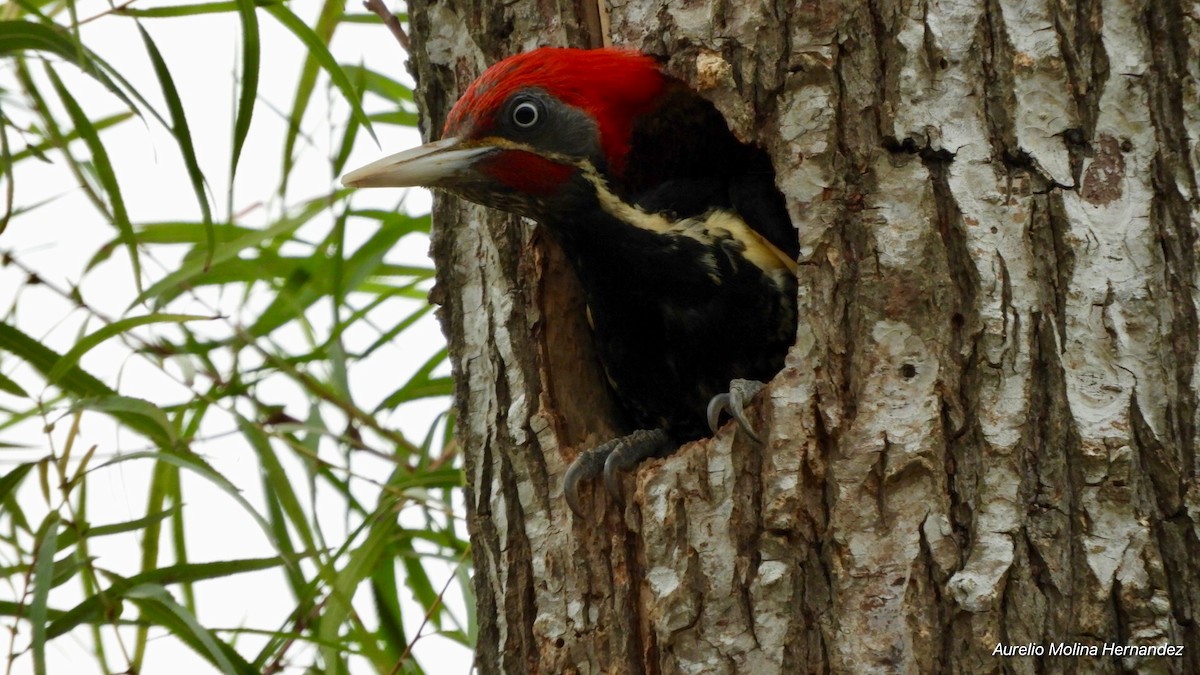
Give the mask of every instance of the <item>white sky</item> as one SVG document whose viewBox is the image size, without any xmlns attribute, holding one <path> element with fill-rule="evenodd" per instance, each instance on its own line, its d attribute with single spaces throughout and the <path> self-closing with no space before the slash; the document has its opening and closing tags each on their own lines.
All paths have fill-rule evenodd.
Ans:
<svg viewBox="0 0 1200 675">
<path fill-rule="evenodd" d="M 50 282 L 64 286 L 80 282 L 88 304 L 114 317 L 141 314 L 144 309 L 126 310 L 134 292 L 124 251 L 83 278 L 84 263 L 116 233 L 86 200 L 56 153 L 51 166 L 31 159 L 17 166 L 17 204 L 27 205 L 58 196 L 55 201 L 13 221 L 0 239 L 0 250 L 8 250 Z M 225 206 L 239 26 L 232 14 L 142 21 L 162 52 L 182 97 L 200 163 L 215 196 L 215 218 L 226 217 Z M 239 171 L 233 211 L 249 211 L 239 224 L 257 226 L 280 212 L 281 203 L 272 192 L 278 183 L 284 128 L 281 111 L 289 110 L 306 49 L 266 12 L 259 12 L 263 48 L 259 101 Z M 103 133 L 132 221 L 195 220 L 200 214 L 175 143 L 157 123 L 132 120 Z M 274 551 L 230 497 L 207 482 L 189 477 L 184 485 L 192 562 L 273 555 Z M 279 572 L 238 576 L 200 586 L 199 611 L 203 625 L 275 629 L 293 603 Z M 70 347 L 81 332 L 100 327 L 46 289 L 23 287 L 24 274 L 11 267 L 0 268 L 0 310 L 15 306 L 15 325 L 61 353 Z M 185 369 L 174 368 L 173 379 L 114 339 L 85 356 L 82 366 L 127 395 L 166 402 L 188 397 Z M 329 120 L 339 122 L 349 114 L 337 93 L 318 87 L 303 128 L 316 147 L 297 146 L 302 158 L 291 176 L 288 204 L 328 192 L 337 178 L 328 174 Z M 352 373 L 352 390 L 360 404 L 369 410 L 441 346 L 442 339 L 436 323 L 428 317 L 406 334 L 416 345 L 380 351 L 376 361 Z M 139 91 L 166 115 L 150 64 L 132 19 L 108 16 L 83 26 L 84 43 L 139 87 Z M 91 521 L 99 525 L 143 516 L 148 463 L 126 463 L 90 475 Z M 340 26 L 331 49 L 340 63 L 361 62 L 407 81 L 402 52 L 383 26 L 346 24 Z M 195 448 L 254 504 L 261 505 L 258 465 L 235 436 L 228 444 L 214 439 Z M 208 664 L 173 639 L 151 641 L 144 673 L 212 673 Z M 414 654 L 430 673 L 467 673 L 472 655 L 448 640 L 432 637 L 418 641 Z M 60 638 L 49 645 L 50 673 L 93 673 L 96 664 L 86 632 L 81 639 Z M 97 459 L 144 447 L 137 435 L 116 432 L 100 415 L 85 415 L 84 446 L 98 444 Z M 64 63 L 57 69 L 92 118 L 123 110 L 120 101 Z M 379 126 L 380 149 L 362 132 L 348 169 L 419 142 L 415 131 Z M 129 574 L 137 570 L 137 540 L 108 537 L 93 541 L 91 552 L 99 566 Z M 446 400 L 411 404 L 380 420 L 418 442 Z M 40 419 L 0 434 L 0 440 L 30 444 L 28 453 L 0 449 L 0 469 L 47 453 Z M 302 419 L 308 414 L 302 395 L 284 383 L 259 387 L 258 397 L 288 406 L 288 412 Z M 425 237 L 407 237 L 388 258 L 399 263 L 427 262 Z M 0 369 L 35 394 L 43 393 L 43 381 L 4 357 Z M 401 196 L 399 191 L 383 190 L 356 196 L 355 205 L 394 208 Z M 27 480 L 22 500 L 32 515 L 46 512 L 35 480 Z M 215 290 L 200 297 L 232 314 L 253 312 Z M 391 467 L 385 462 L 365 460 L 352 467 L 363 475 L 383 478 Z M 308 23 L 321 7 L 315 0 L 296 0 L 288 6 Z M 372 234 L 360 220 L 347 227 L 348 249 Z M 413 191 L 405 204 L 414 214 L 428 210 L 428 193 Z M 160 277 L 176 260 L 142 258 L 152 277 Z M 84 0 L 76 6 L 81 19 L 103 12 L 105 2 Z M 411 637 L 421 621 L 420 608 L 406 602 L 406 627 Z M 61 587 L 51 594 L 52 607 L 69 607 L 77 598 Z M 316 239 L 330 228 L 328 214 L 301 230 Z M 123 668 L 118 645 L 109 638 L 110 667 Z M 365 333 L 346 335 L 346 342 L 361 346 L 376 337 Z M 19 658 L 13 673 L 33 672 L 28 653 Z M 340 512 L 322 523 L 332 533 L 343 529 Z M 453 589 L 447 600 L 461 618 L 462 599 Z M 279 342 L 300 345 L 301 335 L 275 335 Z M 312 661 L 307 650 L 293 650 L 296 664 Z M 61 443 L 70 418 L 62 417 L 55 438 Z M 19 596 L 23 588 L 4 587 L 0 598 Z M 368 110 L 387 111 L 387 103 L 374 100 Z M 16 648 L 28 644 L 28 631 L 21 631 Z M 15 150 L 23 147 L 23 139 L 9 134 Z M 0 393 L 0 406 L 18 405 Z M 133 6 L 147 9 L 160 3 L 138 2 Z M 87 156 L 81 143 L 74 144 L 78 156 Z M 11 82 L 11 73 L 3 71 L 0 83 Z M 397 318 L 414 307 L 397 307 Z M 258 644 L 252 637 L 240 637 L 244 644 Z M 432 579 L 438 589 L 447 575 Z"/>
</svg>

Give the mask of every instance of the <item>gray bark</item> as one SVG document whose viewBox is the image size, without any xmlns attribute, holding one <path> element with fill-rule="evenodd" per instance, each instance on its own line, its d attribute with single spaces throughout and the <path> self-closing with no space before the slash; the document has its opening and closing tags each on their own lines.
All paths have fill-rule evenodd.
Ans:
<svg viewBox="0 0 1200 675">
<path fill-rule="evenodd" d="M 670 58 L 666 69 L 713 99 L 738 134 L 770 151 L 801 236 L 800 329 L 786 368 L 760 398 L 753 417 L 767 441 L 759 448 L 730 428 L 642 467 L 628 482 L 624 511 L 596 497 L 593 518 L 574 519 L 562 499 L 561 474 L 579 450 L 615 434 L 610 405 L 588 344 L 575 281 L 556 248 L 528 223 L 442 198 L 435 209 L 438 293 L 457 377 L 458 433 L 464 454 L 481 632 L 477 659 L 482 672 L 794 673 L 799 672 L 1200 672 L 1200 481 L 1197 476 L 1200 181 L 1200 6 L 1180 0 L 720 3 L 617 0 L 605 18 L 585 3 L 412 2 L 414 66 L 428 130 L 437 128 L 455 97 L 489 62 L 543 44 L 597 46 L 605 40 Z M 993 656 L 996 645 L 1061 643 L 1183 645 L 1183 657 Z"/>
</svg>

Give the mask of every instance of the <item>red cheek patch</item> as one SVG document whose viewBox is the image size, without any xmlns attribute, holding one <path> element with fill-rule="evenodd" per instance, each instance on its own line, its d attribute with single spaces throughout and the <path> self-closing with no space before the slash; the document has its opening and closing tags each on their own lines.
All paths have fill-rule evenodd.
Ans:
<svg viewBox="0 0 1200 675">
<path fill-rule="evenodd" d="M 517 150 L 507 150 L 485 159 L 477 165 L 479 170 L 516 191 L 537 196 L 546 196 L 558 192 L 562 186 L 577 171 L 574 167 L 549 160 L 533 153 Z"/>
</svg>

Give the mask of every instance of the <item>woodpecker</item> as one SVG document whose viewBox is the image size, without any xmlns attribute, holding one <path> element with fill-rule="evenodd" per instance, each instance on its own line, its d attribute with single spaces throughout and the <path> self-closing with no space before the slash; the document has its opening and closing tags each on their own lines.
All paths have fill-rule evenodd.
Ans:
<svg viewBox="0 0 1200 675">
<path fill-rule="evenodd" d="M 737 140 L 714 105 L 664 73 L 652 57 L 630 50 L 541 48 L 497 62 L 472 83 L 448 115 L 441 140 L 381 159 L 344 176 L 347 187 L 423 186 L 445 190 L 473 202 L 528 217 L 544 228 L 560 244 L 582 284 L 595 346 L 614 396 L 625 412 L 633 432 L 581 453 L 564 476 L 564 495 L 572 511 L 581 515 L 580 485 L 602 471 L 610 492 L 620 500 L 620 473 L 715 431 L 721 412 L 728 412 L 748 435 L 758 440 L 743 412 L 743 404 L 780 370 L 796 332 L 796 261 L 799 242 L 765 152 Z"/>
</svg>

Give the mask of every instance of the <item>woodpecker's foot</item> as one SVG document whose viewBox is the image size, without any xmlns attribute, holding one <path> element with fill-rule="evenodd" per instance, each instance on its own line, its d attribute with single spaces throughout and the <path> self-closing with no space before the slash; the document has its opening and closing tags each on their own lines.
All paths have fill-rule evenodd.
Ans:
<svg viewBox="0 0 1200 675">
<path fill-rule="evenodd" d="M 728 412 L 746 434 L 756 442 L 761 443 L 761 439 L 751 426 L 744 413 L 744 405 L 748 402 L 765 387 L 764 383 L 752 380 L 736 379 L 730 382 L 730 392 L 714 396 L 710 401 L 707 408 L 707 418 L 710 429 L 714 434 L 718 431 L 720 417 L 722 412 Z"/>
<path fill-rule="evenodd" d="M 580 483 L 603 472 L 605 483 L 609 492 L 618 503 L 622 503 L 620 480 L 620 472 L 627 472 L 646 459 L 663 455 L 671 449 L 673 443 L 663 429 L 641 430 L 612 440 L 583 452 L 569 467 L 564 478 L 564 496 L 571 510 L 578 516 L 584 516 L 578 493 Z"/>
</svg>

